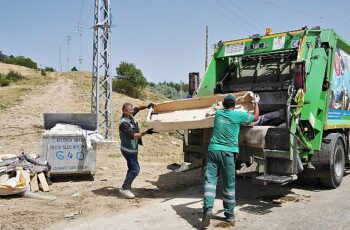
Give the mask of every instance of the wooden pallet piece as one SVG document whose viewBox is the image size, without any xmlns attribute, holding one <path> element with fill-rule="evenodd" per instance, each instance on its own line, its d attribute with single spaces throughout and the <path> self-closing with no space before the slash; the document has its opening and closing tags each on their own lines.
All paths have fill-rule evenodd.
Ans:
<svg viewBox="0 0 350 230">
<path fill-rule="evenodd" d="M 47 183 L 46 179 L 44 175 L 44 173 L 39 173 L 38 176 L 40 183 L 44 192 L 46 192 L 50 191 L 50 189 Z"/>
<path fill-rule="evenodd" d="M 38 192 L 39 190 L 38 181 L 38 177 L 36 172 L 33 177 L 31 179 L 30 183 L 31 187 L 31 191 L 34 192 Z"/>
</svg>

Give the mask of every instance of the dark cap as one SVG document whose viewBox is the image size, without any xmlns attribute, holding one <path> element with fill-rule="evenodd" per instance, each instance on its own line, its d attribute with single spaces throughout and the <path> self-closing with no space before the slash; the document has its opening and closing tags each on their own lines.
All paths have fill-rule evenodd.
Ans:
<svg viewBox="0 0 350 230">
<path fill-rule="evenodd" d="M 234 95 L 230 94 L 229 94 L 224 98 L 223 103 L 226 104 L 235 104 L 235 100 L 236 100 Z"/>
</svg>

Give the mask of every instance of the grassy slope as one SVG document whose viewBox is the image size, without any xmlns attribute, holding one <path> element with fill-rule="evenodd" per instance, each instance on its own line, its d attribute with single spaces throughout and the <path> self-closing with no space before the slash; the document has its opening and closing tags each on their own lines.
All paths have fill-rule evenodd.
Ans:
<svg viewBox="0 0 350 230">
<path fill-rule="evenodd" d="M 6 74 L 12 70 L 19 73 L 25 77 L 24 79 L 17 82 L 11 82 L 10 86 L 4 87 L 0 87 L 0 112 L 5 110 L 19 102 L 20 102 L 22 96 L 24 96 L 37 87 L 41 87 L 52 82 L 53 80 L 52 73 L 47 73 L 47 76 L 42 76 L 40 71 L 33 70 L 28 68 L 19 66 L 2 63 L 0 63 L 0 73 Z"/>
</svg>

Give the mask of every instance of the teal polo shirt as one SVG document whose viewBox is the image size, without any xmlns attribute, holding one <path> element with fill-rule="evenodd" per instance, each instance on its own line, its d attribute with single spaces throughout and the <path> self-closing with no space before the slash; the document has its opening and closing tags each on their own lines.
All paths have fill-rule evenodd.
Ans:
<svg viewBox="0 0 350 230">
<path fill-rule="evenodd" d="M 239 152 L 238 140 L 240 129 L 241 124 L 249 124 L 253 122 L 254 116 L 251 114 L 244 112 L 226 109 L 221 109 L 216 112 L 215 117 L 213 131 L 211 139 L 209 145 L 208 150 L 214 150 L 234 152 Z"/>
</svg>

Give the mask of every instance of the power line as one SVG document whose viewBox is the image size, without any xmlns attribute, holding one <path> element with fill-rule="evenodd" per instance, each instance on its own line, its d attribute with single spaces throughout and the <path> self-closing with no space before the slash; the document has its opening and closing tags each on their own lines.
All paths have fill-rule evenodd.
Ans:
<svg viewBox="0 0 350 230">
<path fill-rule="evenodd" d="M 62 48 L 60 44 L 59 49 L 59 66 L 60 72 L 62 72 L 62 68 L 61 57 L 61 48 Z"/>
<path fill-rule="evenodd" d="M 236 12 L 234 11 L 236 11 L 235 7 L 231 8 L 229 5 L 225 5 L 227 4 L 220 1 L 215 1 L 219 4 L 229 13 L 232 13 L 245 24 L 254 30 L 255 32 L 261 30 L 258 28 L 253 24 L 248 21 Z M 231 3 L 230 0 L 229 3 Z M 225 0 L 224 2 L 226 2 Z"/>
<path fill-rule="evenodd" d="M 67 71 L 69 71 L 69 47 L 71 39 L 71 36 L 67 35 L 66 38 L 67 36 Z"/>
<path fill-rule="evenodd" d="M 255 18 L 251 15 L 250 15 L 243 9 L 233 2 L 235 1 L 233 0 L 234 1 L 229 1 L 229 4 L 233 6 L 234 8 L 239 10 L 239 12 L 243 14 L 247 17 L 252 20 L 253 19 L 254 19 L 254 23 L 259 25 L 260 26 L 265 29 L 265 25 L 261 24 L 257 18 Z"/>
<path fill-rule="evenodd" d="M 347 26 L 350 27 L 350 24 L 344 21 L 340 21 L 333 18 L 327 17 L 302 10 L 288 7 L 286 6 L 284 6 L 274 3 L 264 0 L 256 0 L 254 1 L 259 2 L 268 5 L 294 13 L 300 14 L 302 15 L 311 17 L 316 18 L 321 20 L 325 20 L 330 22 L 334 22 L 338 21 Z"/>
<path fill-rule="evenodd" d="M 250 34 L 251 34 L 251 31 L 248 30 L 244 27 L 238 23 L 233 19 L 229 16 L 226 15 L 226 13 L 216 6 L 212 4 L 212 2 L 204 0 L 202 1 L 211 9 L 213 9 L 220 15 L 224 17 L 235 24 L 236 25 L 238 26 Z"/>
<path fill-rule="evenodd" d="M 85 24 L 86 23 L 82 22 L 82 16 L 84 8 L 84 0 L 81 0 L 81 7 L 79 16 L 78 27 L 79 38 L 80 38 L 79 41 L 79 64 L 81 65 L 83 60 L 82 55 L 82 39 L 83 31 L 83 27 Z"/>
</svg>

